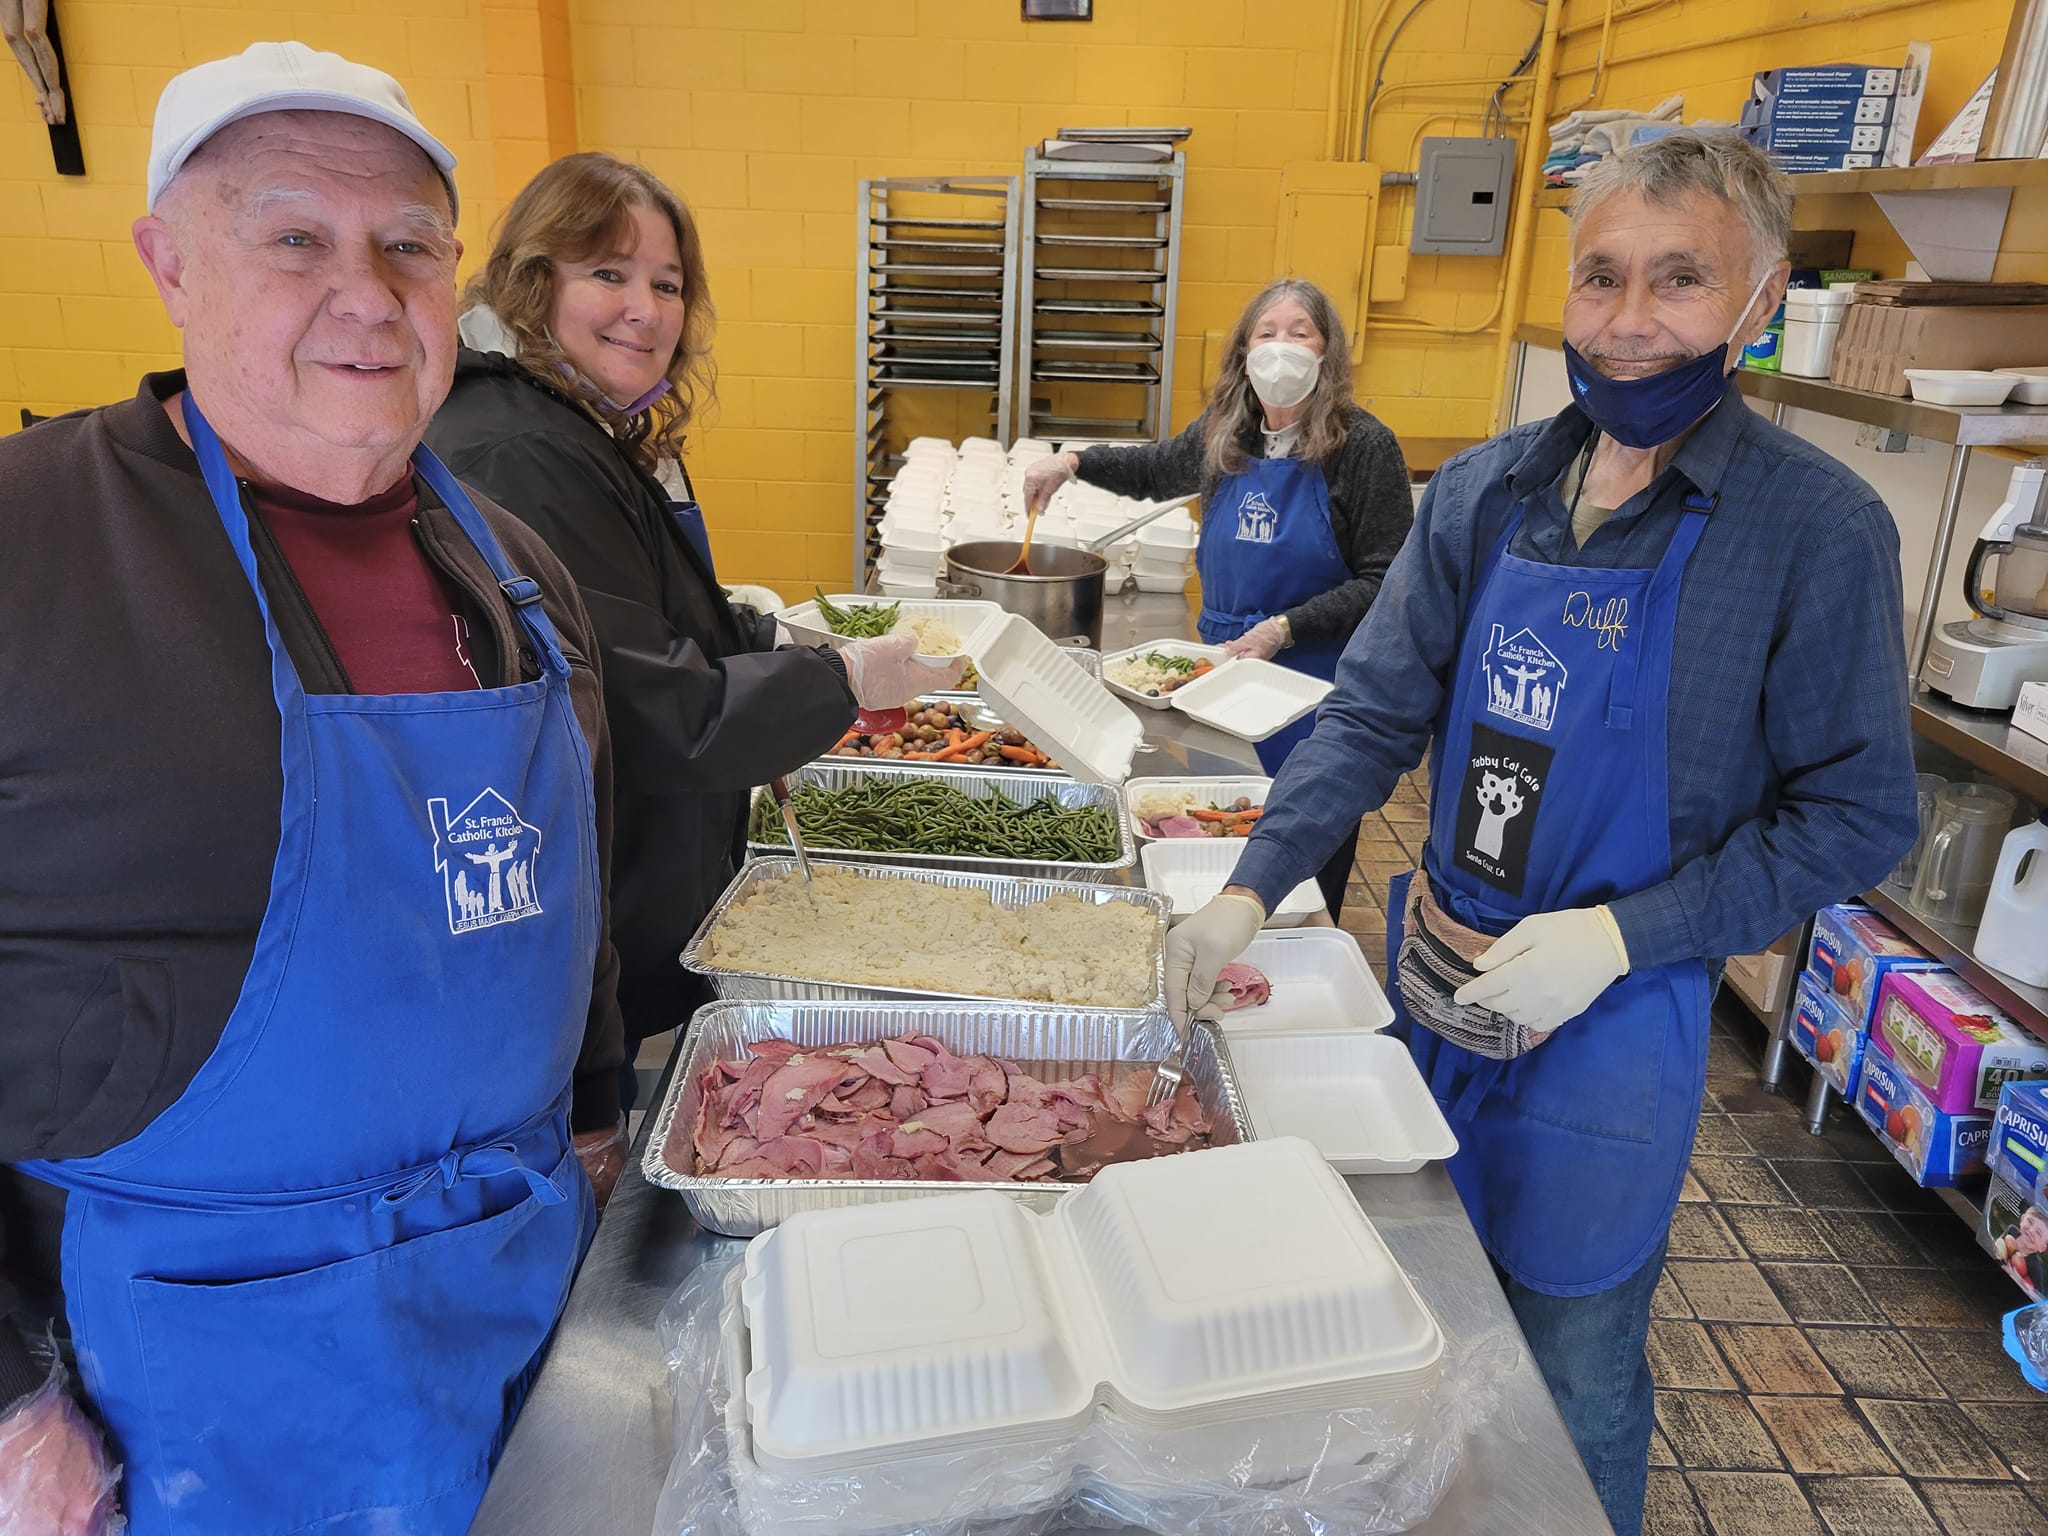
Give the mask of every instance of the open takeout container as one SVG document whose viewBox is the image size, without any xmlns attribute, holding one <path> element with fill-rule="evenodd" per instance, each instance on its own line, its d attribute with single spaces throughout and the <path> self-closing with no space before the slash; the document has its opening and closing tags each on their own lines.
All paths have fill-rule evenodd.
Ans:
<svg viewBox="0 0 2048 1536">
<path fill-rule="evenodd" d="M 943 622 L 959 636 L 959 650 L 943 654 L 918 653 L 926 661 L 942 661 L 975 654 L 974 647 L 980 630 L 1003 615 L 1001 609 L 992 602 L 970 599 L 914 598 L 879 598 L 869 595 L 828 595 L 827 599 L 835 608 L 850 609 L 896 604 L 899 608 L 899 621 L 930 619 Z M 829 628 L 816 597 L 786 608 L 775 617 L 794 636 L 806 643 L 840 649 L 858 637 L 840 635 Z"/>
<path fill-rule="evenodd" d="M 1382 1033 L 1362 1030 L 1337 1030 L 1228 1032 L 1231 1056 L 1246 1110 L 1259 1138 L 1298 1136 L 1312 1142 L 1336 1171 L 1348 1175 L 1408 1173 L 1457 1153 L 1458 1142 L 1403 1042 Z"/>
<path fill-rule="evenodd" d="M 1148 694 L 1116 681 L 1113 674 L 1118 667 L 1152 654 L 1195 661 L 1206 661 L 1219 668 L 1228 658 L 1222 647 L 1189 640 L 1167 639 L 1134 647 L 1104 656 L 1102 674 L 1103 683 L 1116 697 L 1143 708 L 1161 710 L 1172 708 L 1176 695 L 1193 682 L 1181 684 L 1169 693 Z"/>
<path fill-rule="evenodd" d="M 1140 861 L 1146 885 L 1168 899 L 1174 920 L 1188 917 L 1228 886 L 1247 838 L 1193 838 L 1149 840 L 1140 850 Z M 1312 878 L 1297 884 L 1267 916 L 1267 927 L 1283 927 L 1297 925 L 1326 907 L 1318 883 Z"/>
<path fill-rule="evenodd" d="M 1242 798 L 1251 800 L 1254 806 L 1263 808 L 1270 795 L 1273 779 L 1261 776 L 1180 776 L 1131 778 L 1123 787 L 1126 806 L 1131 817 L 1134 837 L 1141 843 L 1157 840 L 1192 841 L 1197 839 L 1157 839 L 1144 830 L 1137 807 L 1153 793 L 1173 795 L 1185 792 L 1192 795 L 1197 805 L 1222 807 Z"/>
<path fill-rule="evenodd" d="M 756 1040 L 780 1036 L 811 1048 L 918 1032 L 935 1037 L 957 1053 L 1002 1056 L 1051 1083 L 1093 1072 L 1106 1082 L 1119 1073 L 1156 1064 L 1173 1046 L 1173 1024 L 1162 1012 L 1135 1016 L 997 1004 L 716 1002 L 699 1010 L 643 1151 L 642 1172 L 649 1182 L 680 1193 L 693 1216 L 706 1227 L 731 1236 L 752 1236 L 799 1212 L 900 1200 L 965 1188 L 988 1187 L 1033 1210 L 1048 1210 L 1063 1195 L 1085 1186 L 1058 1181 L 967 1186 L 910 1181 L 835 1179 L 736 1179 L 698 1173 L 691 1136 L 702 1097 L 698 1079 L 721 1057 L 742 1059 Z M 1191 1036 L 1185 1068 L 1198 1102 L 1213 1121 L 1212 1142 L 1222 1146 L 1249 1139 L 1251 1132 L 1221 1035 L 1212 1026 L 1198 1023 Z"/>
<path fill-rule="evenodd" d="M 1382 1030 L 1395 1019 L 1394 1007 L 1372 972 L 1357 940 L 1347 931 L 1332 927 L 1301 926 L 1261 931 L 1238 960 L 1264 974 L 1272 991 L 1267 1003 L 1234 1010 L 1223 1017 L 1222 1026 L 1228 1039 L 1256 1033 L 1329 1031 L 1366 1032 Z"/>
</svg>

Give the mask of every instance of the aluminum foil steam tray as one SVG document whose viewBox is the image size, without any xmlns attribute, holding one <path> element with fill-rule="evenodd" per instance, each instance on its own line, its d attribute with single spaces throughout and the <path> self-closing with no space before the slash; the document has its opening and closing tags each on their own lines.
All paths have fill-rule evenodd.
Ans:
<svg viewBox="0 0 2048 1536">
<path fill-rule="evenodd" d="M 1109 812 L 1117 825 L 1120 847 L 1115 861 L 1097 863 L 849 849 L 806 838 L 807 852 L 848 862 L 952 870 L 984 874 L 1089 882 L 1109 881 L 1138 862 L 1133 827 L 1121 793 L 1116 787 L 1083 784 L 1064 774 L 1035 774 L 1013 770 L 973 773 L 957 769 L 929 770 L 922 765 L 888 760 L 826 758 L 815 761 L 787 778 L 792 791 L 806 784 L 837 792 L 863 780 L 922 779 L 939 781 L 977 799 L 1004 798 L 1023 806 L 1049 795 L 1066 808 L 1098 807 Z M 787 837 L 771 842 L 749 841 L 749 858 L 788 856 Z M 750 828 L 766 790 L 756 787 L 750 803 Z"/>
<path fill-rule="evenodd" d="M 968 1190 L 996 1189 L 1034 1210 L 1046 1210 L 1081 1184 L 1053 1181 L 1013 1184 L 834 1179 L 801 1180 L 733 1179 L 697 1175 L 691 1137 L 700 1101 L 697 1078 L 720 1057 L 744 1058 L 752 1041 L 777 1036 L 817 1048 L 917 1032 L 929 1034 L 957 1052 L 1000 1055 L 1047 1081 L 1065 1081 L 1092 1071 L 1107 1078 L 1122 1067 L 1149 1065 L 1162 1058 L 1173 1045 L 1173 1024 L 1163 1013 L 1121 1014 L 960 1003 L 916 1004 L 864 1002 L 727 1001 L 700 1009 L 644 1150 L 641 1170 L 650 1183 L 680 1192 L 695 1219 L 713 1231 L 740 1237 L 754 1236 L 799 1211 L 834 1208 Z M 1213 1144 L 1227 1145 L 1254 1140 L 1222 1034 L 1206 1023 L 1196 1023 L 1186 1058 L 1187 1079 L 1214 1123 Z"/>
<path fill-rule="evenodd" d="M 701 957 L 708 938 L 733 905 L 763 883 L 799 873 L 793 856 L 749 859 L 706 916 L 680 957 L 681 965 L 708 978 L 721 999 L 855 1002 L 897 1000 L 967 999 L 981 1002 L 1002 1001 L 969 991 L 828 981 L 810 977 L 725 968 L 707 962 Z M 1163 1010 L 1165 993 L 1164 943 L 1171 910 L 1170 900 L 1159 892 L 1139 887 L 821 859 L 812 858 L 813 869 L 839 869 L 877 880 L 912 880 L 988 891 L 997 907 L 1020 908 L 1066 893 L 1094 906 L 1121 901 L 1144 906 L 1153 915 L 1153 994 L 1143 1008 L 1090 1010 L 1105 1015 L 1133 1015 Z M 962 954 L 958 968 L 963 978 L 972 978 L 975 956 Z M 1029 1000 L 1012 1000 L 1025 1008 L 1059 1008 L 1061 1004 Z"/>
</svg>

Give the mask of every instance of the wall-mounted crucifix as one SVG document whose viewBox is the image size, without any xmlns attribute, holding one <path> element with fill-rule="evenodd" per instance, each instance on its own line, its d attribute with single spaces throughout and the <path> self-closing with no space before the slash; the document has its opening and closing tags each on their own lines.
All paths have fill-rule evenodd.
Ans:
<svg viewBox="0 0 2048 1536">
<path fill-rule="evenodd" d="M 74 104 L 70 95 L 56 18 L 52 10 L 53 0 L 0 0 L 0 31 L 35 91 L 38 108 L 48 127 L 56 169 L 62 174 L 83 176 L 85 172 Z"/>
</svg>

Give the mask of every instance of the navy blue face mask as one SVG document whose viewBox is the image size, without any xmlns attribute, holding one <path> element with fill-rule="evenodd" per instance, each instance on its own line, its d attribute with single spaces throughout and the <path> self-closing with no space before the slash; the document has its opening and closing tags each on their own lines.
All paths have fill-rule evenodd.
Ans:
<svg viewBox="0 0 2048 1536">
<path fill-rule="evenodd" d="M 1710 411 L 1724 392 L 1728 350 L 1772 273 L 1769 268 L 1755 286 L 1731 334 L 1720 346 L 1667 370 L 1641 378 L 1613 379 L 1598 373 L 1568 341 L 1563 347 L 1567 374 L 1575 401 L 1598 429 L 1617 442 L 1632 448 L 1648 449 L 1671 441 Z"/>
</svg>

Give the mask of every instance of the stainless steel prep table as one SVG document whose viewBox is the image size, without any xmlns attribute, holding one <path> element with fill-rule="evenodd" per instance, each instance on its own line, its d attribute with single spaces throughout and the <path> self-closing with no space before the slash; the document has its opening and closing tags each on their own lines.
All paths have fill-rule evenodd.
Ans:
<svg viewBox="0 0 2048 1536">
<path fill-rule="evenodd" d="M 669 1390 L 653 1324 L 683 1278 L 724 1240 L 697 1227 L 678 1198 L 645 1182 L 638 1170 L 649 1116 L 577 1280 L 557 1334 L 471 1528 L 477 1536 L 648 1536 L 673 1452 Z M 1434 1517 L 1418 1530 L 1435 1536 L 1596 1536 L 1611 1530 L 1442 1165 L 1412 1175 L 1349 1179 L 1348 1185 L 1455 1343 L 1505 1328 L 1518 1354 L 1501 1407 L 1468 1443 L 1456 1480 Z M 1250 745 L 1169 711 L 1143 711 L 1148 738 L 1161 747 L 1134 764 L 1135 775 L 1240 774 L 1257 765 Z M 1192 614 L 1180 596 L 1144 595 L 1105 603 L 1104 652 L 1192 632 Z"/>
</svg>

